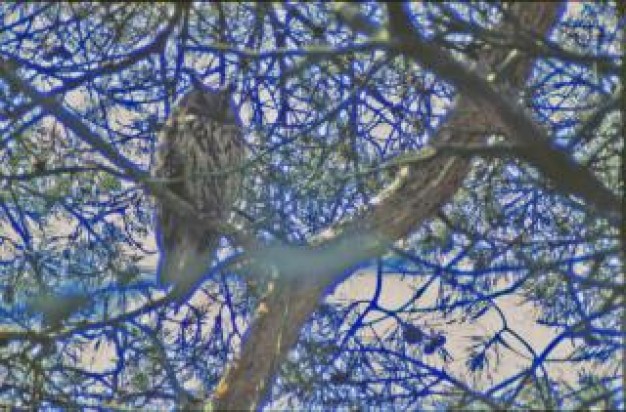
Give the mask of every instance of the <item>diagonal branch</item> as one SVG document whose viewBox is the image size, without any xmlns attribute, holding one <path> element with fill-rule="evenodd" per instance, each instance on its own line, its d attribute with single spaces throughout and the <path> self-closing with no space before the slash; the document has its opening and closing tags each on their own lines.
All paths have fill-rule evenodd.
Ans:
<svg viewBox="0 0 626 412">
<path fill-rule="evenodd" d="M 390 15 L 390 27 L 394 27 L 394 34 L 397 40 L 396 49 L 412 58 L 444 79 L 452 83 L 465 96 L 471 99 L 484 110 L 493 112 L 494 122 L 501 124 L 505 130 L 508 138 L 526 147 L 526 159 L 534 166 L 553 184 L 555 189 L 563 194 L 579 196 L 597 213 L 617 225 L 621 219 L 621 199 L 604 185 L 590 170 L 576 162 L 569 153 L 553 145 L 545 129 L 534 122 L 521 105 L 501 91 L 491 82 L 467 68 L 445 51 L 423 40 L 410 21 L 406 7 L 399 3 L 388 4 Z"/>
<path fill-rule="evenodd" d="M 403 167 L 392 189 L 381 194 L 372 208 L 349 221 L 341 223 L 319 235 L 310 248 L 282 249 L 267 253 L 264 258 L 276 265 L 285 275 L 260 311 L 250 327 L 243 342 L 240 357 L 225 374 L 213 396 L 216 409 L 251 410 L 261 408 L 269 395 L 272 382 L 288 352 L 296 343 L 301 329 L 326 294 L 355 266 L 371 257 L 381 254 L 398 239 L 403 238 L 431 216 L 456 193 L 469 169 L 470 161 L 467 157 L 442 154 L 426 158 L 415 164 Z M 489 110 L 489 101 L 461 97 L 444 126 L 438 129 L 433 144 L 480 144 L 487 134 L 503 131 L 498 111 Z M 544 3 L 544 9 L 533 6 L 518 6 L 529 16 L 537 32 L 546 33 L 557 17 L 558 4 Z M 515 73 L 523 73 L 516 79 L 508 79 L 513 86 L 521 87 L 532 63 L 526 56 L 513 62 L 521 69 Z M 447 383 L 492 406 L 497 407 L 492 400 L 471 391 L 451 378 Z M 448 79 L 459 79 L 458 69 L 465 76 L 466 70 L 455 61 L 451 69 L 438 67 Z M 359 15 L 352 13 L 349 17 L 358 22 L 356 28 L 374 35 L 378 32 Z M 483 51 L 482 59 L 489 61 L 501 61 L 502 56 L 495 55 L 499 51 Z M 478 122 L 486 133 L 482 136 L 467 130 L 475 130 Z M 468 92 L 469 86 L 461 90 L 472 97 L 483 90 Z M 412 53 L 411 48 L 396 45 L 401 52 Z M 495 93 L 490 84 L 483 84 L 483 88 L 490 88 L 490 96 Z M 430 48 L 431 57 L 443 54 Z M 411 36 L 403 41 L 414 42 Z"/>
</svg>

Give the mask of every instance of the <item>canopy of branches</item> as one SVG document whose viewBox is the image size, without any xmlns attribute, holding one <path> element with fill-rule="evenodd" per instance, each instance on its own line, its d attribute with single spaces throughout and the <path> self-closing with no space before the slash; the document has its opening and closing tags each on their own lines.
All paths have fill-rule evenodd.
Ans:
<svg viewBox="0 0 626 412">
<path fill-rule="evenodd" d="M 524 409 L 623 408 L 622 371 L 624 281 L 620 243 L 623 131 L 620 109 L 624 18 L 613 2 L 529 3 L 290 3 L 246 2 L 114 3 L 6 2 L 0 5 L 0 401 L 6 405 L 39 408 L 256 408 L 318 409 L 375 408 L 398 410 L 473 408 Z M 204 277 L 182 300 L 156 282 L 155 202 L 164 201 L 191 207 L 150 176 L 157 136 L 179 97 L 190 89 L 192 77 L 211 87 L 232 84 L 247 149 L 242 193 Z"/>
</svg>

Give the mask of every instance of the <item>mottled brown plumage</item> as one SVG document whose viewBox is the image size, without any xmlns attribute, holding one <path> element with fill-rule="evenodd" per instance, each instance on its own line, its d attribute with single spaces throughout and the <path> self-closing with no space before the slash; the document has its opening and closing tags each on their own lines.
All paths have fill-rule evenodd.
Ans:
<svg viewBox="0 0 626 412">
<path fill-rule="evenodd" d="M 159 136 L 153 175 L 158 178 L 173 179 L 166 184 L 170 190 L 193 206 L 197 212 L 197 216 L 182 216 L 166 204 L 159 202 L 157 212 L 157 232 L 159 247 L 161 252 L 158 273 L 161 284 L 176 284 L 183 287 L 197 280 L 207 268 L 218 245 L 220 234 L 215 227 L 228 219 L 239 191 L 241 180 L 241 167 L 244 156 L 242 133 L 230 101 L 230 93 L 225 90 L 210 90 L 197 86 L 184 96 L 173 112 Z M 199 224 L 199 216 L 216 224 Z"/>
</svg>

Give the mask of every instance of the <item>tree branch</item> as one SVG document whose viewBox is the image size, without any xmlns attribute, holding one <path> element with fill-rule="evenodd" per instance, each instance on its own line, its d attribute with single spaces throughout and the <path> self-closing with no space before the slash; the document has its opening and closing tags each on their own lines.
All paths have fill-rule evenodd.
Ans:
<svg viewBox="0 0 626 412">
<path fill-rule="evenodd" d="M 526 159 L 542 173 L 554 186 L 556 190 L 564 194 L 578 196 L 598 214 L 606 218 L 613 224 L 618 225 L 621 219 L 621 199 L 604 185 L 590 170 L 576 162 L 570 154 L 552 144 L 545 130 L 535 122 L 517 102 L 509 98 L 490 82 L 454 59 L 450 54 L 423 40 L 410 21 L 405 7 L 398 3 L 389 3 L 388 7 L 390 12 L 390 27 L 394 27 L 395 49 L 411 57 L 424 66 L 456 86 L 462 94 L 472 99 L 486 111 L 491 111 L 496 117 L 495 122 L 499 123 L 505 128 L 507 137 L 521 145 L 528 147 Z"/>
<path fill-rule="evenodd" d="M 432 216 L 455 194 L 469 170 L 470 160 L 466 157 L 443 155 L 425 157 L 416 163 L 404 165 L 391 191 L 385 191 L 378 196 L 373 207 L 346 222 L 342 222 L 322 233 L 311 242 L 310 248 L 280 248 L 273 252 L 265 252 L 264 258 L 285 275 L 259 311 L 242 344 L 241 355 L 224 376 L 213 396 L 216 409 L 253 410 L 262 407 L 268 396 L 273 381 L 290 348 L 296 343 L 301 329 L 325 295 L 357 265 L 370 258 L 384 253 L 395 240 L 405 237 L 424 221 Z M 499 119 L 492 110 L 484 110 L 489 103 L 480 98 L 477 104 L 474 100 L 462 97 L 448 118 L 445 127 L 439 127 L 432 144 L 481 144 L 489 131 L 498 132 L 501 127 Z M 375 30 L 358 15 L 348 15 L 360 22 L 356 27 L 374 35 L 380 34 L 380 30 Z M 547 32 L 556 18 L 556 10 L 548 10 L 545 25 L 536 27 L 539 32 Z M 458 63 L 450 70 L 438 67 L 449 78 L 457 79 Z M 525 74 L 532 62 L 525 57 L 514 63 L 522 66 Z M 479 135 L 474 132 L 476 121 L 483 125 L 486 134 Z M 483 402 L 497 407 L 489 398 L 480 398 Z M 439 50 L 428 50 L 431 55 L 442 55 Z M 407 47 L 399 49 L 408 54 L 411 48 Z M 534 4 L 525 10 L 532 14 Z M 469 396 L 478 397 L 474 392 L 468 392 Z M 484 58 L 493 58 L 492 52 L 482 52 L 491 54 Z M 454 381 L 448 381 L 451 385 L 459 387 Z"/>
</svg>

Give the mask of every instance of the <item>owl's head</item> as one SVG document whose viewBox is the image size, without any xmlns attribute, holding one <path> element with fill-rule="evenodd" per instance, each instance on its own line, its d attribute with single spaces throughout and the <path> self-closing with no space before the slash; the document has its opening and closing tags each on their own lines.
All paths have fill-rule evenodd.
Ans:
<svg viewBox="0 0 626 412">
<path fill-rule="evenodd" d="M 179 106 L 184 109 L 186 113 L 228 124 L 237 124 L 237 118 L 231 98 L 231 87 L 220 89 L 212 89 L 202 85 L 194 85 L 194 88 L 181 99 Z"/>
</svg>

